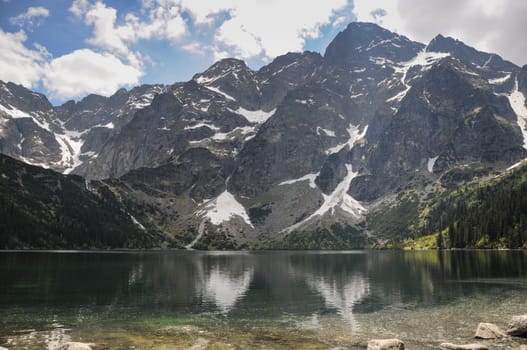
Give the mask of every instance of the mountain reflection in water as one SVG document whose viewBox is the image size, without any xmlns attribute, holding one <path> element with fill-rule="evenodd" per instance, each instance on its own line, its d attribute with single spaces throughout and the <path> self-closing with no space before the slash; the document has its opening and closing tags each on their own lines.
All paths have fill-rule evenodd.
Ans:
<svg viewBox="0 0 527 350">
<path fill-rule="evenodd" d="M 316 339 L 361 339 L 368 336 L 395 336 L 402 333 L 416 344 L 473 333 L 476 322 L 492 321 L 505 324 L 511 313 L 527 309 L 527 254 L 521 251 L 385 252 L 183 252 L 96 253 L 2 252 L 0 259 L 0 346 L 33 342 L 48 343 L 102 334 L 122 343 L 122 337 L 137 333 L 154 335 L 167 327 L 197 327 L 199 336 L 206 334 L 224 337 L 254 336 L 256 340 L 247 340 L 248 344 L 270 341 L 278 332 Z M 194 328 L 183 328 L 186 335 L 177 339 L 191 342 L 188 333 Z M 449 318 L 449 323 L 440 321 Z"/>
</svg>

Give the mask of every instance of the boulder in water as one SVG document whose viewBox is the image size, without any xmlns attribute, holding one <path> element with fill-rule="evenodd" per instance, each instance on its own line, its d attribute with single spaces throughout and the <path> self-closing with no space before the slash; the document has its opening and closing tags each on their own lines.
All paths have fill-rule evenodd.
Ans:
<svg viewBox="0 0 527 350">
<path fill-rule="evenodd" d="M 521 315 L 519 316 L 512 316 L 511 320 L 508 325 L 507 334 L 514 336 L 525 337 L 527 337 L 527 315 Z"/>
<path fill-rule="evenodd" d="M 405 349 L 404 344 L 403 342 L 397 339 L 373 339 L 368 342 L 367 350 L 403 350 Z"/>
<path fill-rule="evenodd" d="M 475 338 L 486 339 L 495 339 L 502 338 L 507 336 L 499 327 L 494 324 L 490 323 L 479 323 L 479 324 L 476 331 Z"/>
</svg>

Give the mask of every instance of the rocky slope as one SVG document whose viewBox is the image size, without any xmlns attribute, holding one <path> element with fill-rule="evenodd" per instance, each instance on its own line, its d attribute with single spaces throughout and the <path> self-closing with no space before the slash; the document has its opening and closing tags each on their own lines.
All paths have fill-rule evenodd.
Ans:
<svg viewBox="0 0 527 350">
<path fill-rule="evenodd" d="M 135 219 L 121 202 L 121 199 L 102 183 L 98 182 L 89 183 L 78 175 L 63 175 L 55 172 L 26 164 L 0 154 L 0 249 L 29 248 L 68 249 L 83 248 L 147 248 L 156 247 L 172 241 L 159 233 L 150 232 Z"/>
<path fill-rule="evenodd" d="M 520 68 L 496 55 L 478 51 L 456 40 L 439 35 L 426 45 L 396 34 L 370 23 L 352 23 L 328 45 L 324 56 L 310 52 L 285 54 L 255 72 L 237 59 L 221 60 L 189 81 L 168 86 L 141 86 L 130 91 L 120 90 L 110 98 L 91 95 L 77 103 L 69 102 L 59 107 L 52 107 L 45 97 L 9 83 L 0 83 L 1 128 L 0 151 L 24 161 L 65 172 L 72 172 L 90 179 L 109 179 L 106 183 L 146 227 L 180 239 L 191 248 L 245 247 L 264 241 L 272 244 L 299 247 L 301 234 L 325 235 L 351 247 L 370 244 L 374 241 L 412 234 L 410 224 L 434 194 L 466 181 L 504 170 L 526 157 L 527 140 L 525 94 L 527 90 L 527 68 Z M 398 233 L 379 223 L 390 219 L 397 212 L 401 213 Z M 355 238 L 343 239 L 346 231 Z"/>
<path fill-rule="evenodd" d="M 159 85 L 144 85 L 128 91 L 121 89 L 109 98 L 92 94 L 78 102 L 70 101 L 60 106 L 53 107 L 45 96 L 28 90 L 21 86 L 0 81 L 0 123 L 1 127 L 0 152 L 31 164 L 53 169 L 65 173 L 69 173 L 86 161 L 97 156 L 101 148 L 114 134 L 118 134 L 123 126 L 130 122 L 136 111 L 150 104 L 156 94 L 165 91 L 166 87 Z"/>
</svg>

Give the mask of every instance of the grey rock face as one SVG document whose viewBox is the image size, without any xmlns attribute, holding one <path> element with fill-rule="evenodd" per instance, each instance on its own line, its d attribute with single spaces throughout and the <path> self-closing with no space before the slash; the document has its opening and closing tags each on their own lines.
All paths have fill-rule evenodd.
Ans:
<svg viewBox="0 0 527 350">
<path fill-rule="evenodd" d="M 496 96 L 485 81 L 472 75 L 466 66 L 453 59 L 445 58 L 426 73 L 420 81 L 414 84 L 403 99 L 399 108 L 384 132 L 384 137 L 375 144 L 375 140 L 371 140 L 372 147 L 369 159 L 369 168 L 374 176 L 371 181 L 375 184 L 377 193 L 381 194 L 387 189 L 396 187 L 407 180 L 407 175 L 420 169 L 425 170 L 429 159 L 437 157 L 438 164 L 444 169 L 455 164 L 464 164 L 472 162 L 493 163 L 501 161 L 511 164 L 525 156 L 525 151 L 521 146 L 522 139 L 515 121 L 516 117 L 506 98 Z M 376 196 L 366 193 L 364 199 Z"/>
<path fill-rule="evenodd" d="M 527 315 L 522 315 L 518 316 L 513 316 L 510 321 L 508 327 L 507 331 L 506 331 L 508 335 L 523 337 L 527 337 Z"/>
<path fill-rule="evenodd" d="M 342 65 L 346 66 L 351 65 L 361 64 L 373 58 L 377 57 L 394 62 L 401 62 L 408 61 L 424 48 L 423 44 L 412 41 L 405 37 L 396 34 L 371 23 L 352 22 L 343 32 L 339 33 L 326 49 L 324 57 L 329 63 L 337 66 Z"/>
<path fill-rule="evenodd" d="M 513 72 L 518 68 L 512 63 L 503 59 L 499 55 L 482 52 L 470 47 L 458 40 L 440 35 L 438 35 L 431 41 L 427 47 L 427 51 L 443 52 L 447 52 L 461 61 L 469 65 L 472 70 L 475 70 L 486 79 L 496 79 L 504 76 L 502 72 Z"/>
<path fill-rule="evenodd" d="M 237 236 L 248 242 L 268 234 L 341 221 L 354 225 L 360 224 L 373 201 L 391 200 L 404 190 L 432 184 L 451 169 L 473 165 L 502 170 L 527 156 L 517 117 L 508 98 L 517 80 L 519 90 L 527 95 L 527 67 L 522 69 L 496 55 L 478 51 L 454 39 L 437 36 L 426 46 L 370 23 L 352 23 L 331 42 L 323 56 L 310 52 L 285 54 L 256 71 L 237 59 L 223 59 L 187 82 L 170 86 L 144 85 L 129 91 L 122 89 L 110 97 L 90 95 L 80 101 L 53 107 L 45 97 L 13 84 L 0 83 L 0 151 L 27 162 L 81 175 L 89 179 L 113 179 L 123 196 L 133 192 L 135 201 L 153 203 L 159 208 L 166 226 L 198 227 L 204 204 L 227 190 L 249 216 L 253 225 L 232 224 Z M 207 224 L 208 231 L 214 231 L 214 225 Z"/>
<path fill-rule="evenodd" d="M 32 92 L 20 86 L 10 83 L 0 82 L 0 151 L 31 164 L 47 167 L 59 171 L 69 173 L 84 161 L 95 156 L 102 146 L 124 125 L 130 121 L 135 111 L 149 104 L 155 94 L 164 90 L 162 85 L 144 85 L 133 89 L 129 92 L 122 89 L 112 96 L 108 98 L 96 95 L 90 95 L 77 103 L 71 101 L 54 108 L 43 95 Z"/>
</svg>

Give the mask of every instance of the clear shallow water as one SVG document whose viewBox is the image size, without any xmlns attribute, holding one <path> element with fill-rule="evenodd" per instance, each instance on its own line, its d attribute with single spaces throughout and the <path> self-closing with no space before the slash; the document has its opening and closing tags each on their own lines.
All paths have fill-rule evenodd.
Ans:
<svg viewBox="0 0 527 350">
<path fill-rule="evenodd" d="M 432 349 L 442 342 L 471 342 L 478 322 L 494 322 L 504 329 L 511 315 L 527 314 L 527 252 L 511 251 L 402 252 L 397 251 L 369 251 L 365 252 L 186 252 L 104 253 L 0 252 L 0 345 L 12 349 L 47 349 L 69 340 L 101 343 L 112 349 L 297 349 L 364 348 L 368 339 L 398 337 L 411 349 Z M 512 339 L 488 344 L 497 349 L 516 348 L 527 340 Z"/>
</svg>

